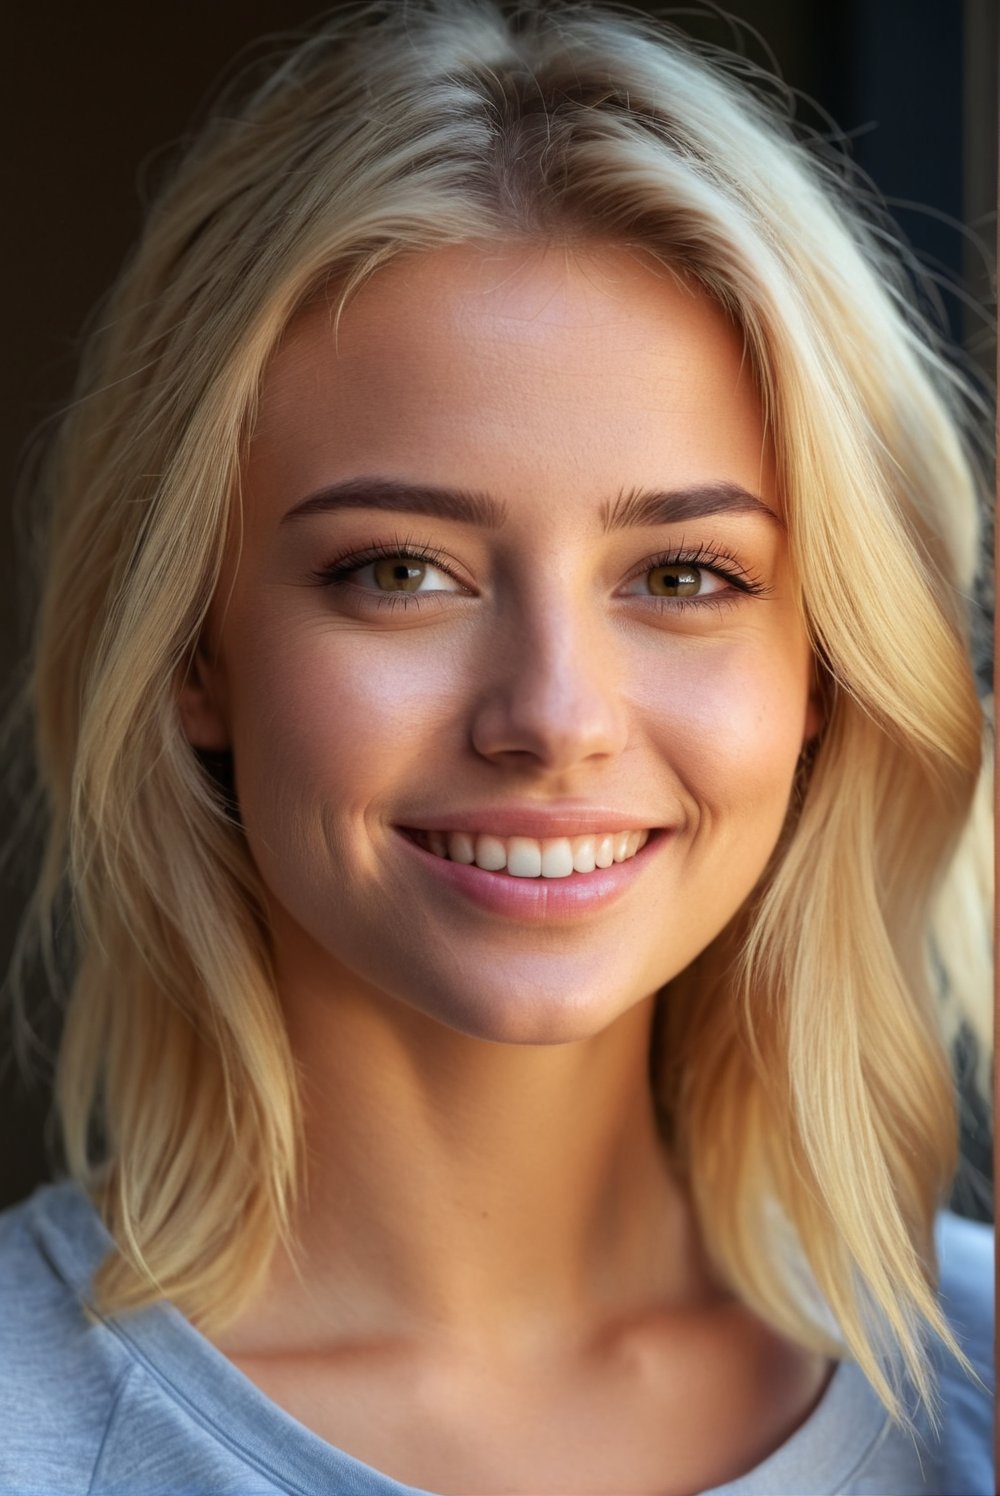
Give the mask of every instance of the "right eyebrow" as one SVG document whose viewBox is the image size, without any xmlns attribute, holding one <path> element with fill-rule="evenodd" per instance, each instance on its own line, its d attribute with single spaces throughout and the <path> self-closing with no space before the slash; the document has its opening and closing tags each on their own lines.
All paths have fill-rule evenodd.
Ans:
<svg viewBox="0 0 1000 1496">
<path fill-rule="evenodd" d="M 281 524 L 306 515 L 334 512 L 343 509 L 370 509 L 416 513 L 492 529 L 503 528 L 507 515 L 506 506 L 487 494 L 457 488 L 412 482 L 375 475 L 365 475 L 344 480 L 324 487 L 297 503 L 283 517 Z"/>
</svg>

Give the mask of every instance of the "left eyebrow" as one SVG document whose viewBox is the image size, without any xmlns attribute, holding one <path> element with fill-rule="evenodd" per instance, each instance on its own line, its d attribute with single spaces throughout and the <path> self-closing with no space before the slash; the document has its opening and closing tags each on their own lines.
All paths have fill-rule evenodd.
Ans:
<svg viewBox="0 0 1000 1496">
<path fill-rule="evenodd" d="M 503 527 L 508 517 L 507 506 L 487 493 L 365 474 L 325 486 L 297 503 L 282 517 L 282 524 L 304 516 L 350 509 L 369 509 L 420 514 L 496 530 Z M 678 523 L 722 513 L 760 515 L 784 529 L 782 518 L 758 497 L 734 482 L 722 481 L 667 490 L 633 489 L 598 507 L 604 535 L 628 528 Z"/>
<path fill-rule="evenodd" d="M 659 490 L 634 489 L 619 496 L 614 505 L 602 504 L 600 511 L 605 535 L 625 528 L 682 522 L 721 513 L 752 514 L 763 517 L 784 529 L 784 523 L 778 513 L 741 485 L 726 480 L 665 491 Z"/>
</svg>

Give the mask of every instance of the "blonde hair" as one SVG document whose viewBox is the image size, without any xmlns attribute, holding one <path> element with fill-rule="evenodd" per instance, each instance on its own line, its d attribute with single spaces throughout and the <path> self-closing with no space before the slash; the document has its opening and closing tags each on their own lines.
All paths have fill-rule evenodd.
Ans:
<svg viewBox="0 0 1000 1496">
<path fill-rule="evenodd" d="M 932 1330 L 954 1345 L 936 1302 L 932 1224 L 956 1170 L 956 1118 L 946 1039 L 962 1017 L 988 1042 L 988 904 L 972 828 L 984 721 L 969 662 L 969 603 L 978 550 L 977 481 L 969 455 L 967 391 L 911 306 L 912 286 L 880 224 L 859 214 L 841 169 L 797 139 L 780 107 L 663 22 L 579 3 L 500 6 L 489 0 L 415 0 L 346 6 L 265 74 L 230 91 L 176 170 L 88 345 L 76 398 L 64 419 L 40 485 L 53 517 L 32 691 L 50 831 L 33 914 L 46 944 L 70 890 L 76 965 L 58 1061 L 57 1104 L 69 1169 L 97 1199 L 118 1244 L 95 1278 L 100 1307 L 122 1313 L 165 1295 L 210 1331 L 229 1323 L 257 1290 L 302 1182 L 301 1122 L 293 1061 L 276 997 L 260 888 L 225 782 L 185 741 L 176 696 L 218 579 L 263 368 L 295 309 L 327 286 L 340 313 L 358 287 L 395 254 L 474 240 L 607 240 L 643 249 L 698 280 L 743 330 L 776 448 L 791 542 L 827 703 L 822 741 L 798 780 L 784 835 L 751 908 L 660 996 L 655 1087 L 671 1149 L 689 1184 L 709 1252 L 743 1301 L 803 1343 L 856 1357 L 892 1413 L 901 1416 L 900 1366 L 933 1404 L 923 1342 Z M 800 1248 L 837 1331 L 790 1288 L 782 1231 Z"/>
</svg>

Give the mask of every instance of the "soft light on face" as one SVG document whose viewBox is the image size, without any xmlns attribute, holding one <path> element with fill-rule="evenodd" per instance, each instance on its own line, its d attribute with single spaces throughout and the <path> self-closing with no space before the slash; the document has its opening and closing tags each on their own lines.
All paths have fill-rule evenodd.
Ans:
<svg viewBox="0 0 1000 1496">
<path fill-rule="evenodd" d="M 783 824 L 797 757 L 817 725 L 810 701 L 810 652 L 797 605 L 761 410 L 738 334 L 706 296 L 622 248 L 559 249 L 456 246 L 403 258 L 378 273 L 346 308 L 336 342 L 326 300 L 300 314 L 268 368 L 244 482 L 245 528 L 238 566 L 218 590 L 201 677 L 181 701 L 188 733 L 199 746 L 232 746 L 244 829 L 270 899 L 279 972 L 308 974 L 311 987 L 405 1005 L 457 1030 L 494 1040 L 550 1043 L 593 1035 L 683 969 L 733 917 L 759 880 Z M 670 827 L 623 898 L 587 917 L 528 923 L 476 906 L 429 871 L 396 828 L 433 825 L 453 812 L 527 804 L 614 807 L 643 827 Z M 368 475 L 489 495 L 502 512 L 500 526 L 366 507 L 289 512 L 328 486 Z M 702 501 L 629 527 L 607 528 L 609 514 L 634 491 L 705 490 L 759 496 L 767 513 L 745 503 L 708 514 Z M 405 602 L 385 590 L 397 554 L 421 578 Z M 686 573 L 685 592 L 663 592 L 664 567 Z M 331 580 L 331 567 L 353 556 L 355 571 Z M 373 545 L 391 559 L 372 566 Z"/>
</svg>

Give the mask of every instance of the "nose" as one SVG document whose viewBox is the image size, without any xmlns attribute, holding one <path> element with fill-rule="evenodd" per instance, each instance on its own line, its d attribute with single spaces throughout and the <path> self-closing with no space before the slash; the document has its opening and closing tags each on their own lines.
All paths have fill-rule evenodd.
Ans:
<svg viewBox="0 0 1000 1496">
<path fill-rule="evenodd" d="M 473 748 L 486 759 L 529 764 L 564 774 L 591 759 L 619 754 L 627 739 L 627 707 L 612 638 L 600 636 L 599 622 L 576 604 L 561 603 L 550 595 L 534 608 L 522 608 L 506 629 L 487 643 L 487 658 L 483 663 L 483 685 L 475 707 L 471 732 Z"/>
</svg>

